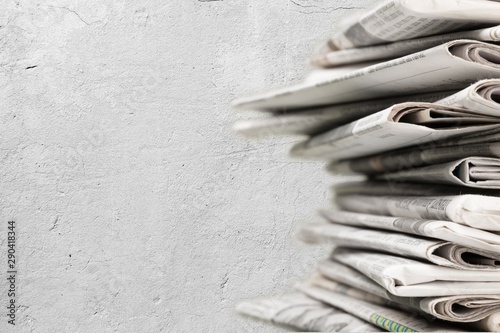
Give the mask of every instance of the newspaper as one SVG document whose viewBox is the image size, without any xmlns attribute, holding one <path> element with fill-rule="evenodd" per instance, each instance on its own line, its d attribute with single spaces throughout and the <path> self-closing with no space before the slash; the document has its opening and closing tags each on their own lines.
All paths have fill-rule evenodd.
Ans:
<svg viewBox="0 0 500 333">
<path fill-rule="evenodd" d="M 307 282 L 312 285 L 320 287 L 327 290 L 343 294 L 347 296 L 375 304 L 380 305 L 398 308 L 398 304 L 389 300 L 385 298 L 362 290 L 343 283 L 337 282 L 326 278 L 322 275 L 320 273 L 316 272 L 309 278 Z M 407 310 L 415 310 L 412 308 L 407 308 Z M 377 287 L 383 289 L 383 288 L 377 285 Z"/>
<path fill-rule="evenodd" d="M 497 196 L 499 191 L 486 189 L 464 188 L 455 186 L 438 184 L 406 183 L 398 183 L 369 179 L 371 180 L 359 181 L 351 181 L 339 183 L 332 187 L 333 194 L 336 196 L 349 195 L 392 196 L 451 196 L 465 194 L 472 194 Z"/>
<path fill-rule="evenodd" d="M 385 305 L 407 311 L 411 311 L 417 308 L 420 310 L 420 308 L 415 306 L 416 302 L 409 302 L 410 299 L 398 297 L 391 294 L 388 291 L 365 275 L 350 267 L 332 260 L 323 260 L 318 262 L 317 271 L 309 280 L 310 283 L 319 287 L 332 291 L 336 289 L 341 289 L 336 285 L 345 285 L 355 289 L 349 296 L 380 305 Z"/>
<path fill-rule="evenodd" d="M 322 82 L 326 80 L 330 80 L 338 78 L 353 71 L 361 69 L 365 67 L 371 66 L 378 63 L 375 60 L 370 62 L 365 62 L 359 63 L 349 64 L 342 66 L 330 68 L 315 68 L 308 72 L 303 81 L 304 83 L 311 84 Z"/>
<path fill-rule="evenodd" d="M 409 101 L 418 102 L 433 102 L 449 96 L 455 93 L 455 89 L 450 91 L 436 92 L 422 94 L 399 96 L 381 99 L 336 105 L 326 107 L 314 108 L 300 111 L 281 113 L 275 113 L 271 116 L 263 118 L 244 120 L 238 121 L 234 124 L 233 129 L 240 134 L 248 136 L 283 135 L 295 134 L 302 135 L 314 135 L 331 129 L 336 126 L 342 125 L 384 109 L 398 103 Z"/>
<path fill-rule="evenodd" d="M 331 305 L 379 327 L 387 331 L 400 332 L 410 332 L 443 331 L 450 332 L 463 330 L 446 323 L 434 323 L 425 319 L 417 314 L 412 314 L 407 312 L 368 302 L 351 297 L 339 292 L 333 292 L 308 284 L 298 285 L 298 289 L 310 297 Z"/>
<path fill-rule="evenodd" d="M 442 147 L 431 144 L 429 148 L 419 146 L 408 149 L 387 152 L 372 156 L 330 163 L 327 167 L 328 171 L 334 173 L 361 173 L 371 175 L 415 168 L 435 164 L 441 164 L 468 157 L 472 155 L 484 157 L 500 157 L 500 142 L 475 144 L 458 146 Z"/>
<path fill-rule="evenodd" d="M 341 195 L 337 196 L 335 202 L 341 208 L 348 211 L 369 214 L 420 219 L 449 221 L 479 229 L 494 231 L 500 231 L 500 198 L 491 196 L 471 195 L 439 196 L 381 196 L 357 195 Z"/>
<path fill-rule="evenodd" d="M 491 315 L 475 324 L 472 328 L 474 330 L 480 332 L 484 331 L 485 332 L 499 332 L 500 330 L 500 312 Z"/>
<path fill-rule="evenodd" d="M 308 297 L 301 293 L 297 292 L 281 296 L 265 299 L 246 301 L 238 304 L 237 309 L 239 312 L 256 318 L 278 324 L 290 326 L 303 330 L 310 331 L 345 332 L 368 332 L 375 331 L 376 327 L 349 314 Z"/>
<path fill-rule="evenodd" d="M 327 67 L 338 66 L 375 60 L 390 59 L 403 56 L 425 50 L 456 39 L 468 39 L 489 42 L 496 42 L 500 41 L 500 25 L 488 28 L 451 33 L 394 42 L 386 44 L 332 51 L 314 57 L 311 62 L 317 66 Z"/>
<path fill-rule="evenodd" d="M 421 223 L 412 223 L 411 228 L 421 231 L 419 236 L 402 233 L 365 229 L 356 226 L 372 226 L 378 223 L 369 222 L 365 224 L 359 223 L 355 226 L 351 226 L 330 223 L 308 224 L 301 226 L 295 236 L 302 241 L 310 243 L 332 243 L 338 246 L 362 249 L 371 249 L 407 257 L 424 260 L 442 266 L 460 269 L 488 271 L 500 271 L 500 235 L 491 234 L 491 238 L 497 238 L 497 244 L 490 244 L 467 235 L 462 237 L 465 242 L 475 244 L 474 247 L 464 245 L 460 242 L 455 243 L 421 237 L 428 236 L 425 231 L 427 223 L 432 225 L 432 221 Z M 402 221 L 392 222 L 398 226 L 391 229 L 395 230 L 406 222 L 406 228 L 409 224 L 407 219 Z M 460 235 L 456 236 L 449 232 L 451 238 L 461 239 Z M 479 235 L 487 233 L 483 231 Z M 496 248 L 497 252 L 491 251 Z M 466 227 L 462 229 L 472 229 Z M 489 249 L 485 251 L 484 247 Z"/>
<path fill-rule="evenodd" d="M 500 114 L 500 79 L 489 79 L 485 80 L 481 80 L 462 90 L 450 96 L 444 98 L 437 102 L 439 104 L 456 106 L 472 110 L 479 114 L 489 115 L 498 117 Z"/>
<path fill-rule="evenodd" d="M 371 174 L 394 171 L 426 165 L 444 163 L 469 156 L 500 157 L 500 137 L 499 132 L 486 134 L 482 133 L 471 138 L 463 138 L 453 139 L 420 145 L 397 151 L 392 151 L 362 158 L 331 163 L 328 167 L 329 171 L 346 173 L 353 172 Z M 461 91 L 435 103 L 454 106 L 472 110 L 476 113 L 498 117 L 500 113 L 500 79 L 492 79 L 480 81 Z"/>
<path fill-rule="evenodd" d="M 332 291 L 332 287 L 339 289 L 334 283 L 347 285 L 355 289 L 350 295 L 356 295 L 365 292 L 365 298 L 376 296 L 388 300 L 390 305 L 403 310 L 416 309 L 442 320 L 457 322 L 477 322 L 483 319 L 488 318 L 493 314 L 500 311 L 500 295 L 472 295 L 462 296 L 462 295 L 438 297 L 401 297 L 393 295 L 363 274 L 347 266 L 331 260 L 325 260 L 318 263 L 318 271 L 324 279 L 315 276 L 309 281 L 314 285 Z M 476 327 L 480 327 L 478 322 Z"/>
<path fill-rule="evenodd" d="M 327 48 L 331 50 L 335 50 L 367 45 L 373 45 L 386 43 L 392 41 L 412 39 L 418 37 L 438 34 L 456 30 L 464 30 L 468 28 L 489 23 L 494 24 L 500 23 L 500 4 L 494 1 L 472 0 L 386 0 L 361 15 L 347 18 L 338 32 L 328 41 Z"/>
<path fill-rule="evenodd" d="M 376 177 L 390 181 L 414 182 L 452 184 L 470 187 L 479 188 L 500 189 L 500 158 L 494 158 L 472 156 L 447 163 L 432 165 L 379 175 Z"/>
<path fill-rule="evenodd" d="M 445 90 L 461 89 L 481 79 L 494 78 L 500 77 L 500 46 L 472 40 L 455 40 L 424 51 L 356 70 L 332 79 L 326 79 L 320 82 L 304 83 L 251 97 L 234 100 L 231 106 L 249 109 L 297 109 L 323 105 L 344 103 L 398 95 L 404 95 Z"/>
<path fill-rule="evenodd" d="M 354 226 L 382 229 L 445 240 L 454 244 L 481 250 L 490 253 L 492 257 L 497 257 L 500 245 L 500 235 L 496 232 L 490 232 L 462 225 L 448 221 L 429 220 L 401 217 L 382 216 L 334 210 L 323 210 L 319 213 L 331 223 L 337 223 Z M 469 256 L 464 252 L 464 260 L 471 264 L 477 264 L 481 261 L 473 261 L 480 258 Z M 329 229 L 324 224 L 323 227 L 316 227 L 316 233 L 321 231 L 317 229 Z M 498 263 L 491 262 L 495 267 Z"/>
<path fill-rule="evenodd" d="M 475 111 L 439 105 L 434 103 L 422 103 L 410 102 L 398 104 L 358 120 L 313 137 L 294 146 L 291 151 L 292 156 L 304 158 L 316 158 L 332 160 L 338 160 L 359 157 L 394 149 L 435 141 L 484 130 L 500 128 L 500 117 L 493 117 L 475 114 Z"/>
<path fill-rule="evenodd" d="M 500 140 L 500 129 L 493 129 L 485 131 L 476 133 L 471 133 L 464 136 L 455 138 L 448 140 L 440 141 L 439 144 L 441 146 L 454 146 L 471 144 L 499 142 Z"/>
<path fill-rule="evenodd" d="M 497 272 L 485 271 L 481 272 L 457 269 L 429 264 L 413 259 L 394 256 L 387 254 L 337 248 L 331 256 L 332 259 L 356 269 L 370 278 L 394 295 L 406 297 L 425 297 L 467 295 L 479 295 L 496 294 L 500 288 L 500 276 Z"/>
</svg>

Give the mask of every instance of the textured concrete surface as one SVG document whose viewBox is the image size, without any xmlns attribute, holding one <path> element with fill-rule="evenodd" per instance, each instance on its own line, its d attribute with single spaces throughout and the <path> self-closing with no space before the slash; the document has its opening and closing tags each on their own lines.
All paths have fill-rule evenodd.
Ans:
<svg viewBox="0 0 500 333">
<path fill-rule="evenodd" d="M 234 135 L 229 128 L 234 120 L 252 115 L 231 111 L 227 105 L 234 97 L 297 80 L 306 72 L 306 59 L 334 28 L 338 18 L 368 2 L 348 0 L 267 0 L 87 1 L 1 1 L 0 23 L 0 160 L 0 265 L 2 309 L 7 305 L 7 220 L 17 221 L 17 313 L 15 330 L 8 324 L 6 315 L 1 315 L 0 332 L 104 332 L 245 331 L 272 332 L 276 328 L 238 316 L 233 307 L 241 299 L 285 292 L 293 283 L 310 274 L 315 258 L 324 256 L 325 249 L 302 246 L 290 238 L 294 226 L 314 215 L 315 208 L 328 205 L 330 184 L 339 179 L 326 175 L 321 164 L 290 160 L 285 154 L 295 138 L 249 141 Z"/>
</svg>

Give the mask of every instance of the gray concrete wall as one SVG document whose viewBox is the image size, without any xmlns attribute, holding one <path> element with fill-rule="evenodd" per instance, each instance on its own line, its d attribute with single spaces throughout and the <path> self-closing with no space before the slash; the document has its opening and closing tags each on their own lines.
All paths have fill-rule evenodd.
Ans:
<svg viewBox="0 0 500 333">
<path fill-rule="evenodd" d="M 276 331 L 273 327 L 242 318 L 233 312 L 237 300 L 284 292 L 311 272 L 315 259 L 325 255 L 325 249 L 301 245 L 290 238 L 295 225 L 314 216 L 316 208 L 329 205 L 329 186 L 339 179 L 325 174 L 322 164 L 292 160 L 285 155 L 295 138 L 248 141 L 231 133 L 231 122 L 251 115 L 230 110 L 227 103 L 238 96 L 299 80 L 307 70 L 306 60 L 334 29 L 338 18 L 368 2 L 348 0 L 213 1 L 205 0 L 17 1 L 3 0 L 0 15 L 0 175 L 1 307 L 7 306 L 7 220 L 17 221 L 17 313 L 15 330 L 8 323 L 5 315 L 0 316 L 0 332 L 73 332 Z"/>
</svg>

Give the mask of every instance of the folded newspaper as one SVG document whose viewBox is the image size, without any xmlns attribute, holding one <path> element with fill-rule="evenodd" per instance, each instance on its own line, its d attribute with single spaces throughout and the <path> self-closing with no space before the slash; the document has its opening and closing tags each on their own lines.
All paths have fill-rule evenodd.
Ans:
<svg viewBox="0 0 500 333">
<path fill-rule="evenodd" d="M 343 293 L 328 291 L 310 284 L 298 285 L 298 289 L 310 297 L 322 302 L 329 304 L 368 322 L 370 322 L 384 330 L 396 332 L 439 332 L 443 331 L 447 332 L 464 331 L 459 328 L 448 323 L 438 323 L 432 322 L 417 314 L 414 314 L 354 298 Z"/>
<path fill-rule="evenodd" d="M 394 171 L 426 165 L 443 163 L 471 156 L 471 155 L 487 157 L 500 157 L 500 136 L 498 131 L 491 133 L 480 133 L 468 138 L 459 137 L 424 145 L 420 145 L 400 150 L 387 152 L 351 160 L 333 162 L 328 167 L 329 171 L 345 173 L 354 172 L 372 174 Z M 436 102 L 438 104 L 449 105 L 469 109 L 481 114 L 496 116 L 500 115 L 500 80 L 496 79 L 480 81 L 457 93 Z"/>
<path fill-rule="evenodd" d="M 362 62 L 386 59 L 392 59 L 425 50 L 456 39 L 468 39 L 489 42 L 496 42 L 500 41 L 500 26 L 496 26 L 486 28 L 445 34 L 400 41 L 379 45 L 354 48 L 332 51 L 317 56 L 312 59 L 312 63 L 317 66 L 327 67 L 338 66 Z"/>
<path fill-rule="evenodd" d="M 318 263 L 318 271 L 324 279 L 315 276 L 309 281 L 313 284 L 328 290 L 332 290 L 332 282 L 336 282 L 364 292 L 370 295 L 377 296 L 390 301 L 392 306 L 404 310 L 410 308 L 418 310 L 431 315 L 439 319 L 456 322 L 477 322 L 490 316 L 500 311 L 500 294 L 496 295 L 491 294 L 466 296 L 460 295 L 436 297 L 401 297 L 393 295 L 369 278 L 358 271 L 338 262 L 330 260 L 325 260 Z M 365 300 L 369 297 L 365 295 Z"/>
<path fill-rule="evenodd" d="M 370 179 L 362 181 L 351 181 L 339 183 L 332 187 L 333 194 L 337 196 L 354 195 L 383 196 L 401 196 L 405 197 L 414 196 L 450 196 L 466 194 L 486 195 L 497 196 L 498 192 L 497 190 L 465 188 L 449 185 L 424 183 L 397 183 Z"/>
<path fill-rule="evenodd" d="M 287 134 L 299 134 L 314 135 L 369 115 L 398 103 L 407 102 L 430 102 L 474 110 L 475 113 L 496 116 L 500 115 L 500 79 L 489 79 L 480 81 L 468 87 L 457 93 L 453 90 L 401 96 L 351 103 L 335 105 L 326 107 L 314 108 L 299 111 L 274 113 L 270 116 L 256 119 L 242 120 L 235 123 L 234 128 L 238 133 L 249 136 L 257 136 Z"/>
<path fill-rule="evenodd" d="M 406 297 L 426 297 L 443 296 L 496 294 L 500 287 L 500 276 L 497 272 L 489 271 L 480 271 L 462 270 L 425 263 L 417 260 L 381 253 L 369 252 L 358 250 L 337 248 L 331 256 L 332 259 L 356 269 L 370 278 L 394 295 Z"/>
<path fill-rule="evenodd" d="M 429 220 L 399 217 L 381 216 L 334 210 L 324 210 L 320 213 L 331 223 L 388 230 L 398 232 L 434 238 L 451 242 L 453 244 L 480 250 L 483 252 L 490 253 L 493 258 L 497 256 L 499 252 L 500 242 L 500 235 L 494 232 L 490 232 L 473 228 L 448 221 Z M 495 266 L 499 263 L 485 257 L 469 256 L 465 253 L 455 253 L 459 256 L 464 256 L 460 259 L 468 264 L 479 265 L 483 263 Z M 323 231 L 327 233 L 331 227 L 326 224 L 316 225 L 307 226 L 305 231 L 310 238 L 315 237 L 319 239 L 318 233 Z M 437 255 L 449 255 L 453 253 L 453 249 L 444 250 Z M 310 234 L 317 234 L 313 236 Z"/>
<path fill-rule="evenodd" d="M 427 50 L 392 60 L 369 66 L 335 77 L 309 83 L 305 82 L 297 85 L 250 97 L 238 99 L 231 104 L 235 107 L 250 109 L 297 109 L 332 104 L 337 104 L 385 97 L 465 88 L 470 84 L 482 79 L 500 77 L 500 46 L 472 40 L 454 40 Z"/>
<path fill-rule="evenodd" d="M 454 243 L 422 237 L 421 235 L 432 237 L 425 232 L 425 225 L 433 222 L 431 221 L 417 226 L 413 223 L 412 228 L 424 230 L 418 235 L 410 235 L 402 233 L 360 228 L 367 225 L 368 223 L 351 226 L 330 223 L 312 224 L 306 224 L 300 227 L 296 235 L 298 239 L 310 243 L 331 243 L 338 246 L 368 250 L 370 249 L 427 261 L 440 266 L 451 267 L 459 269 L 500 271 L 500 236 L 494 234 L 490 236 L 497 238 L 498 243 L 494 245 L 489 244 L 479 239 L 466 235 L 461 240 L 459 235 L 452 237 L 463 241 Z M 491 250 L 496 248 L 497 252 Z M 376 224 L 372 222 L 370 226 Z M 436 233 L 434 226 L 433 232 Z"/>
<path fill-rule="evenodd" d="M 336 173 L 361 173 L 369 175 L 373 175 L 387 172 L 400 171 L 435 164 L 440 164 L 450 162 L 471 156 L 472 155 L 480 157 L 500 157 L 500 142 L 488 142 L 456 146 L 441 145 L 441 143 L 436 143 L 432 142 L 428 145 L 423 145 L 382 153 L 375 155 L 348 160 L 330 162 L 327 168 L 329 172 Z"/>
<path fill-rule="evenodd" d="M 341 208 L 353 212 L 378 215 L 433 220 L 450 221 L 469 226 L 473 228 L 495 231 L 500 231 L 500 198 L 491 196 L 473 195 L 423 196 L 398 196 L 366 195 L 346 194 L 336 196 L 335 203 Z"/>
<path fill-rule="evenodd" d="M 476 111 L 445 106 L 434 103 L 421 103 L 409 102 L 395 105 L 379 112 L 313 137 L 294 146 L 291 151 L 292 156 L 306 158 L 337 160 L 365 156 L 394 149 L 451 138 L 461 135 L 492 129 L 500 128 L 500 117 L 483 116 L 474 112 Z"/>
<path fill-rule="evenodd" d="M 500 158 L 479 157 L 473 156 L 447 163 L 427 166 L 378 175 L 378 178 L 394 182 L 415 182 L 452 184 L 477 188 L 500 189 Z"/>
<path fill-rule="evenodd" d="M 494 129 L 472 133 L 465 135 L 405 148 L 394 151 L 390 151 L 368 156 L 345 161 L 334 161 L 328 167 L 329 171 L 340 172 L 357 172 L 369 174 L 374 174 L 386 171 L 394 171 L 417 166 L 429 164 L 435 164 L 439 161 L 443 162 L 471 156 L 474 150 L 480 156 L 486 156 L 497 157 L 498 153 L 495 145 L 500 142 L 500 129 Z M 362 190 L 366 187 L 361 187 L 353 185 L 358 190 Z M 347 185 L 344 190 L 348 188 Z"/>
<path fill-rule="evenodd" d="M 328 42 L 328 50 L 335 50 L 367 45 L 381 44 L 393 41 L 410 39 L 422 36 L 433 35 L 449 31 L 462 30 L 472 26 L 500 23 L 500 3 L 493 1 L 471 0 L 388 0 L 380 3 L 374 8 L 359 15 L 347 18 L 338 32 Z"/>
<path fill-rule="evenodd" d="M 412 95 L 398 96 L 361 102 L 342 104 L 324 107 L 306 109 L 305 110 L 279 113 L 275 113 L 267 117 L 237 121 L 232 128 L 237 132 L 247 136 L 284 135 L 292 134 L 307 135 L 314 135 L 329 130 L 334 127 L 345 124 L 373 113 L 382 110 L 395 104 L 409 101 L 418 102 L 435 102 L 453 94 L 457 91 L 453 90 L 451 91 L 435 92 Z"/>
<path fill-rule="evenodd" d="M 388 299 L 360 289 L 352 287 L 351 285 L 338 282 L 326 278 L 320 273 L 316 272 L 308 279 L 307 283 L 311 285 L 317 286 L 327 290 L 345 295 L 351 297 L 378 305 L 386 306 L 402 310 L 409 311 L 414 311 L 414 308 L 401 306 L 399 304 Z M 383 288 L 377 285 L 377 287 L 383 289 Z"/>
<path fill-rule="evenodd" d="M 290 326 L 303 330 L 312 331 L 335 332 L 369 332 L 376 331 L 376 327 L 349 314 L 308 297 L 301 293 L 293 293 L 266 299 L 252 300 L 240 303 L 237 307 L 238 312 L 263 320 L 269 321 L 278 324 Z"/>
<path fill-rule="evenodd" d="M 440 104 L 460 107 L 472 110 L 479 114 L 494 116 L 498 117 L 500 110 L 500 79 L 488 79 L 484 80 L 481 80 L 462 90 L 448 97 L 442 99 L 436 103 Z"/>
<path fill-rule="evenodd" d="M 470 157 L 471 155 L 483 157 L 493 157 L 500 158 L 500 142 L 474 144 L 454 146 L 440 146 L 440 144 L 432 142 L 427 146 L 423 145 L 379 154 L 350 160 L 334 161 L 327 166 L 328 171 L 334 173 L 360 173 L 370 175 L 374 175 L 387 172 L 391 172 L 405 170 L 429 165 L 446 163 L 460 159 Z"/>
</svg>

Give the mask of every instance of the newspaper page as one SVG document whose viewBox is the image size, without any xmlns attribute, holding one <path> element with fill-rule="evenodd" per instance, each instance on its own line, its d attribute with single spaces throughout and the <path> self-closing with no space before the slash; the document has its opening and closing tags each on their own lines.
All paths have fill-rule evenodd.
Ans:
<svg viewBox="0 0 500 333">
<path fill-rule="evenodd" d="M 365 62 L 359 63 L 349 64 L 342 66 L 330 68 L 314 68 L 307 74 L 303 80 L 304 83 L 309 84 L 313 84 L 321 82 L 338 78 L 353 71 L 361 69 L 365 67 L 372 66 L 378 62 L 373 61 L 371 62 Z"/>
<path fill-rule="evenodd" d="M 370 278 L 396 296 L 411 297 L 424 297 L 489 294 L 496 294 L 500 287 L 500 276 L 497 272 L 485 271 L 480 272 L 476 271 L 462 270 L 425 263 L 414 259 L 400 257 L 383 253 L 379 253 L 337 248 L 331 256 L 332 259 L 356 269 Z"/>
<path fill-rule="evenodd" d="M 339 32 L 329 40 L 327 50 L 337 50 L 360 46 L 381 44 L 393 41 L 412 39 L 417 37 L 433 35 L 456 30 L 464 30 L 470 27 L 487 24 L 499 24 L 500 3 L 493 1 L 471 0 L 386 0 L 375 7 L 358 16 L 347 18 Z"/>
<path fill-rule="evenodd" d="M 358 195 L 343 195 L 337 196 L 335 202 L 341 208 L 348 211 L 369 214 L 432 220 L 450 221 L 479 229 L 494 231 L 500 231 L 500 198 L 491 196 L 473 195 L 468 194 L 451 196 L 380 196 Z"/>
<path fill-rule="evenodd" d="M 448 332 L 461 331 L 460 329 L 455 327 L 451 324 L 430 322 L 417 314 L 412 314 L 407 312 L 368 302 L 351 297 L 338 292 L 333 292 L 308 284 L 298 285 L 298 289 L 310 297 L 331 305 L 388 331 L 399 332 L 409 332 L 444 331 Z"/>
<path fill-rule="evenodd" d="M 377 296 L 390 301 L 390 293 L 384 288 L 362 273 L 348 266 L 332 260 L 323 260 L 318 262 L 317 271 L 320 275 L 336 282 L 341 283 Z M 318 280 L 311 280 L 316 284 Z M 408 305 L 412 306 L 408 301 Z M 322 284 L 318 285 L 322 287 Z"/>
<path fill-rule="evenodd" d="M 317 56 L 312 59 L 312 64 L 323 67 L 341 66 L 354 63 L 377 60 L 390 59 L 403 56 L 425 50 L 456 39 L 468 39 L 489 42 L 496 42 L 500 41 L 500 25 L 488 28 L 458 32 L 399 41 L 391 43 L 373 46 L 369 46 L 332 51 Z"/>
<path fill-rule="evenodd" d="M 448 221 L 429 220 L 401 217 L 382 216 L 334 210 L 323 210 L 319 213 L 331 223 L 343 224 L 352 226 L 365 227 L 388 230 L 439 239 L 448 241 L 454 244 L 481 250 L 492 254 L 492 257 L 496 257 L 499 253 L 500 237 L 498 233 L 473 228 Z M 474 262 L 471 260 L 483 260 L 473 256 L 469 257 L 464 253 L 463 260 L 473 264 L 481 264 L 481 261 Z M 322 227 L 316 227 L 316 233 Z M 483 258 L 487 264 L 489 259 Z M 329 229 L 323 225 L 322 229 Z M 457 253 L 458 257 L 462 254 Z M 499 263 L 490 263 L 494 265 Z"/>
<path fill-rule="evenodd" d="M 489 143 L 473 144 L 458 146 L 449 146 L 441 147 L 435 143 L 430 144 L 431 148 L 421 147 L 419 146 L 393 152 L 391 151 L 372 156 L 330 163 L 327 167 L 328 171 L 334 173 L 361 173 L 369 175 L 374 175 L 387 172 L 392 172 L 420 167 L 429 165 L 446 163 L 472 156 L 491 157 L 500 158 L 500 142 Z"/>
<path fill-rule="evenodd" d="M 459 137 L 447 140 L 441 141 L 439 143 L 440 146 L 454 146 L 472 144 L 484 143 L 488 142 L 489 143 L 496 142 L 500 141 L 500 129 L 493 129 L 485 131 L 482 132 L 472 133 Z"/>
<path fill-rule="evenodd" d="M 383 181 L 379 181 L 372 179 L 361 181 L 350 181 L 337 184 L 331 187 L 334 196 L 351 195 L 387 196 L 426 196 L 451 196 L 465 194 L 471 194 L 495 196 L 499 195 L 500 191 L 496 190 L 465 188 L 455 186 L 438 184 L 406 183 L 398 183 Z"/>
<path fill-rule="evenodd" d="M 481 79 L 495 78 L 500 77 L 500 46 L 472 40 L 455 40 L 427 50 L 353 71 L 335 78 L 311 83 L 301 83 L 297 85 L 262 94 L 233 101 L 232 106 L 247 109 L 297 109 L 323 105 L 344 103 L 398 95 L 403 95 L 463 88 Z"/>
<path fill-rule="evenodd" d="M 500 240 L 500 235 L 497 233 L 473 228 L 448 221 L 428 220 L 400 217 L 383 216 L 332 210 L 322 210 L 321 215 L 332 223 L 337 223 L 354 226 L 381 229 L 394 231 L 438 239 L 448 241 L 456 245 L 477 249 L 490 254 L 494 258 L 499 254 Z M 454 254 L 458 257 L 463 256 L 462 260 L 472 265 L 491 264 L 495 266 L 499 263 L 492 262 L 485 257 L 470 256 L 466 253 L 460 251 Z M 440 255 L 444 255 L 447 253 L 441 252 Z M 328 229 L 324 225 L 323 228 Z"/>
<path fill-rule="evenodd" d="M 434 102 L 454 94 L 455 90 L 428 93 L 422 94 L 399 96 L 360 102 L 335 105 L 326 107 L 315 108 L 298 111 L 281 113 L 275 113 L 271 116 L 261 118 L 237 121 L 232 128 L 240 134 L 251 137 L 271 135 L 312 135 L 327 131 L 336 126 L 345 124 L 389 107 L 395 104 L 409 101 L 416 102 Z"/>
<path fill-rule="evenodd" d="M 425 222 L 419 225 L 413 224 L 412 227 L 424 230 L 418 236 L 404 233 L 373 230 L 333 223 L 307 224 L 300 227 L 296 235 L 299 240 L 310 243 L 331 243 L 338 246 L 361 249 L 371 249 L 392 254 L 424 260 L 440 266 L 451 267 L 459 269 L 490 271 L 500 271 L 500 239 L 499 235 L 491 234 L 499 241 L 497 245 L 486 244 L 489 251 L 480 248 L 482 241 L 476 241 L 477 246 L 473 247 L 451 242 L 425 238 L 421 236 L 425 231 Z M 491 250 L 497 248 L 497 253 Z"/>
<path fill-rule="evenodd" d="M 331 290 L 329 283 L 324 281 L 325 279 L 329 281 L 344 284 L 356 289 L 382 298 L 391 302 L 391 306 L 395 306 L 407 311 L 412 309 L 416 309 L 432 315 L 437 318 L 444 320 L 456 322 L 477 322 L 490 316 L 495 313 L 500 311 L 500 295 L 471 295 L 464 296 L 460 295 L 440 297 L 401 297 L 393 295 L 369 278 L 361 273 L 347 266 L 331 260 L 325 260 L 318 263 L 318 272 L 323 276 L 323 280 L 315 276 L 310 282 L 315 285 L 326 289 Z"/>
<path fill-rule="evenodd" d="M 437 102 L 438 104 L 455 106 L 472 110 L 479 114 L 489 115 L 498 117 L 500 113 L 500 79 L 489 79 L 485 80 L 481 80 L 462 90 L 452 95 L 442 99 Z"/>
<path fill-rule="evenodd" d="M 388 306 L 393 307 L 398 307 L 397 303 L 395 303 L 383 297 L 362 290 L 340 282 L 333 281 L 324 277 L 320 274 L 316 272 L 307 281 L 309 284 L 317 286 L 330 291 L 340 293 L 345 295 L 351 297 L 368 302 L 375 304 Z M 383 288 L 377 285 L 379 288 L 383 289 Z"/>
<path fill-rule="evenodd" d="M 474 114 L 475 111 L 443 106 L 432 103 L 421 103 L 409 102 L 395 105 L 379 112 L 313 137 L 294 146 L 291 151 L 292 156 L 303 158 L 338 160 L 359 157 L 394 149 L 425 143 L 479 131 L 500 128 L 500 117 L 492 117 Z"/>
<path fill-rule="evenodd" d="M 319 302 L 301 293 L 297 292 L 266 299 L 251 300 L 240 303 L 237 307 L 237 311 L 243 314 L 256 318 L 278 324 L 290 326 L 303 330 L 315 332 L 315 331 L 336 332 L 368 332 L 375 331 L 376 327 L 345 312 Z"/>
<path fill-rule="evenodd" d="M 473 155 L 487 157 L 500 157 L 500 135 L 496 132 L 476 135 L 474 140 L 454 139 L 430 143 L 392 152 L 388 152 L 368 157 L 331 163 L 327 169 L 332 172 L 353 172 L 371 174 L 394 171 L 426 165 L 444 163 Z M 491 79 L 480 81 L 457 93 L 436 102 L 438 104 L 449 105 L 472 110 L 480 114 L 495 116 L 500 115 L 500 79 Z"/>
<path fill-rule="evenodd" d="M 378 175 L 377 178 L 384 179 L 388 181 L 405 182 L 411 182 L 438 183 L 464 186 L 477 188 L 500 189 L 500 158 L 493 158 L 472 156 L 447 163 L 426 166 Z"/>
<path fill-rule="evenodd" d="M 420 145 L 424 148 L 428 148 L 433 146 L 440 147 L 445 147 L 475 144 L 500 142 L 500 129 L 494 128 L 495 129 L 485 130 L 485 131 L 469 133 L 462 136 L 446 139 L 423 145 Z M 434 104 L 442 104 L 440 100 L 440 102 Z"/>
<path fill-rule="evenodd" d="M 357 287 L 354 285 L 357 283 L 346 283 L 325 277 L 325 275 L 319 273 L 319 265 L 318 270 L 308 279 L 307 283 L 312 286 L 316 286 L 329 291 L 339 293 L 353 298 L 371 303 L 409 312 L 415 312 L 415 310 L 423 314 L 424 313 L 419 307 L 409 306 L 390 300 L 389 296 L 379 296 L 375 294 Z M 379 288 L 382 294 L 384 293 L 390 295 L 386 290 L 369 279 L 368 279 L 371 286 L 375 287 L 371 289 Z M 395 296 L 391 296 L 396 299 L 409 300 L 413 298 L 402 298 Z M 349 268 L 336 262 L 337 265 Z M 331 259 L 328 261 L 334 263 Z M 358 274 L 364 277 L 360 272 Z"/>
</svg>

